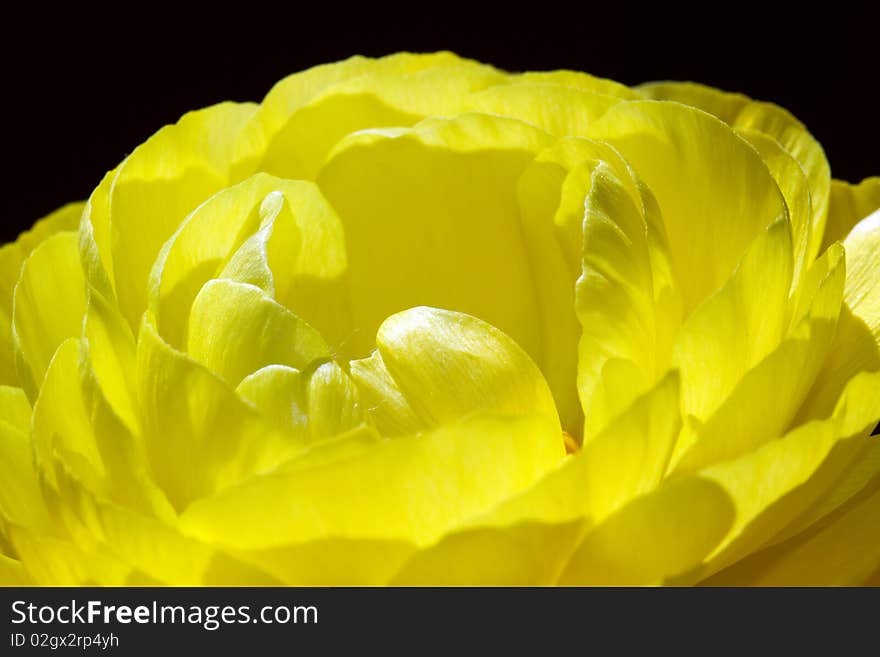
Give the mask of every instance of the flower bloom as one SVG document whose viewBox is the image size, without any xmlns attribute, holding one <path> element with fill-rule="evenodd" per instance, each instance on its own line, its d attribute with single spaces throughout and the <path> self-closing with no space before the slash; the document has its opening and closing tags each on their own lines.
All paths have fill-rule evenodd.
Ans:
<svg viewBox="0 0 880 657">
<path fill-rule="evenodd" d="M 880 177 L 854 185 L 832 180 L 823 150 L 801 123 L 777 106 L 689 83 L 655 83 L 633 88 L 573 71 L 509 74 L 447 53 L 352 59 L 298 73 L 279 82 L 260 104 L 224 103 L 188 114 L 141 145 L 99 183 L 86 203 L 64 206 L 0 252 L 0 582 L 48 584 L 880 584 L 880 442 L 870 436 L 880 410 Z"/>
</svg>

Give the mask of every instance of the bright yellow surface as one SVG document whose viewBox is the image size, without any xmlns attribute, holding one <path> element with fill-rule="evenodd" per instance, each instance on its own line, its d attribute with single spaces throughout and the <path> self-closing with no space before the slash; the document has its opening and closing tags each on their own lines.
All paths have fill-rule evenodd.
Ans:
<svg viewBox="0 0 880 657">
<path fill-rule="evenodd" d="M 105 176 L 86 202 L 64 206 L 0 251 L 0 584 L 584 585 L 729 584 L 855 584 L 880 582 L 880 442 L 868 436 L 880 418 L 880 185 L 875 177 L 854 185 L 833 179 L 822 148 L 798 120 L 775 105 L 691 83 L 659 82 L 633 88 L 572 71 L 511 74 L 447 53 L 357 57 L 292 75 L 278 83 L 260 104 L 226 103 L 189 113 L 142 144 Z"/>
</svg>

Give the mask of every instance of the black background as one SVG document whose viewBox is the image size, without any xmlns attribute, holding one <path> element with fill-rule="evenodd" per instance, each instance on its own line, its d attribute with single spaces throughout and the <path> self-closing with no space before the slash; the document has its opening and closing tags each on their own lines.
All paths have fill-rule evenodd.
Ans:
<svg viewBox="0 0 880 657">
<path fill-rule="evenodd" d="M 632 84 L 653 79 L 691 79 L 779 103 L 803 120 L 825 147 L 835 177 L 856 181 L 880 173 L 880 29 L 864 7 L 872 3 L 825 3 L 821 6 L 729 3 L 694 5 L 656 3 L 643 7 L 630 3 L 537 1 L 490 6 L 479 3 L 422 2 L 394 8 L 369 3 L 356 8 L 314 1 L 276 5 L 263 3 L 213 4 L 197 14 L 182 3 L 163 8 L 153 3 L 117 3 L 114 7 L 87 13 L 80 6 L 61 14 L 49 4 L 34 5 L 27 15 L 5 15 L 2 38 L 4 155 L 10 171 L 5 177 L 2 241 L 9 240 L 39 217 L 68 201 L 85 198 L 103 175 L 160 126 L 176 120 L 185 111 L 223 100 L 260 100 L 274 82 L 293 71 L 356 54 L 379 55 L 398 50 L 429 51 L 447 48 L 510 70 L 573 68 Z"/>
</svg>

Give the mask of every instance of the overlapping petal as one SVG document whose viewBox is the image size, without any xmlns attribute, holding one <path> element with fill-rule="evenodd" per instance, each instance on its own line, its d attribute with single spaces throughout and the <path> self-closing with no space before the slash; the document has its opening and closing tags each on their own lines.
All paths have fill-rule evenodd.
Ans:
<svg viewBox="0 0 880 657">
<path fill-rule="evenodd" d="M 0 570 L 2 584 L 566 584 L 852 584 L 878 581 L 877 528 L 880 446 L 869 434 L 880 418 L 880 199 L 875 177 L 856 185 L 831 180 L 825 153 L 803 125 L 780 107 L 689 83 L 652 83 L 635 89 L 573 71 L 510 74 L 451 54 L 401 54 L 375 59 L 358 57 L 290 76 L 274 87 L 260 105 L 225 103 L 189 114 L 136 149 L 98 184 L 86 203 L 66 206 L 0 251 Z"/>
<path fill-rule="evenodd" d="M 809 231 L 807 254 L 807 259 L 811 260 L 819 254 L 828 214 L 831 178 L 829 165 L 821 146 L 801 122 L 784 109 L 771 103 L 755 101 L 741 94 L 725 92 L 692 82 L 657 82 L 641 85 L 638 89 L 647 98 L 678 102 L 699 108 L 716 116 L 738 130 L 759 132 L 772 139 L 796 160 L 807 177 L 809 183 L 811 206 L 811 221 L 803 228 Z"/>
</svg>

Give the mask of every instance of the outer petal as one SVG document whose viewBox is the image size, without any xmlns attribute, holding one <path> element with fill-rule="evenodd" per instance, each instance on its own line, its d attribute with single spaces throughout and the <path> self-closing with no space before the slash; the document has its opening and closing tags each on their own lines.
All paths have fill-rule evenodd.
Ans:
<svg viewBox="0 0 880 657">
<path fill-rule="evenodd" d="M 796 311 L 789 334 L 764 358 L 738 380 L 730 393 L 703 423 L 693 422 L 689 424 L 688 433 L 682 438 L 681 453 L 676 465 L 677 471 L 695 471 L 702 467 L 747 453 L 769 440 L 784 434 L 795 418 L 831 346 L 841 305 L 845 276 L 843 250 L 838 244 L 813 264 L 804 281 L 801 299 L 810 303 L 806 309 Z M 710 367 L 713 377 L 722 368 Z M 737 350 L 736 354 L 743 354 L 746 350 Z"/>
<path fill-rule="evenodd" d="M 387 584 L 401 565 L 416 549 L 414 545 L 405 541 L 340 537 L 331 537 L 288 546 L 248 550 L 229 550 L 240 560 L 253 565 L 288 586 L 378 586 Z"/>
<path fill-rule="evenodd" d="M 14 243 L 25 257 L 48 238 L 59 232 L 76 231 L 80 223 L 81 217 L 85 202 L 72 202 L 64 205 L 39 220 L 28 230 L 20 234 Z"/>
<path fill-rule="evenodd" d="M 79 243 L 82 268 L 91 287 L 98 290 L 107 298 L 115 298 L 112 255 L 110 241 L 110 194 L 119 167 L 106 173 L 98 185 L 92 192 L 83 209 L 79 232 Z"/>
<path fill-rule="evenodd" d="M 90 366 L 96 345 L 69 339 L 60 346 L 53 358 L 34 408 L 31 438 L 34 463 L 39 474 L 43 495 L 59 530 L 65 528 L 79 538 L 92 532 L 93 514 L 83 511 L 94 505 L 89 501 L 93 495 L 142 512 L 166 518 L 173 517 L 173 511 L 163 493 L 158 490 L 149 470 L 139 436 L 115 414 L 103 393 L 102 385 L 122 376 L 107 377 L 108 369 L 117 366 L 106 360 L 100 370 L 103 378 L 99 380 Z"/>
<path fill-rule="evenodd" d="M 354 458 L 322 466 L 264 475 L 212 498 L 195 503 L 181 517 L 186 530 L 203 539 L 242 549 L 256 549 L 289 545 L 330 537 L 412 541 L 422 545 L 433 541 L 449 529 L 511 495 L 530 486 L 559 460 L 559 436 L 551 421 L 544 416 L 535 415 L 516 418 L 477 417 L 424 434 L 391 440 Z"/>
<path fill-rule="evenodd" d="M 495 525 L 510 525 L 525 520 L 538 522 L 565 523 L 579 519 L 601 522 L 634 498 L 652 491 L 660 482 L 665 472 L 681 425 L 677 376 L 671 373 L 649 391 L 638 398 L 626 412 L 621 414 L 599 434 L 584 445 L 583 449 L 566 459 L 557 470 L 550 473 L 530 490 L 501 504 L 491 514 L 479 519 L 478 524 Z"/>
<path fill-rule="evenodd" d="M 48 530 L 49 520 L 40 491 L 38 478 L 34 468 L 30 444 L 27 433 L 20 430 L 3 421 L 0 424 L 0 476 L 4 485 L 0 488 L 0 531 L 0 539 L 7 533 L 3 529 L 7 523 L 42 530 Z"/>
<path fill-rule="evenodd" d="M 638 92 L 622 84 L 612 80 L 598 77 L 580 71 L 560 70 L 552 71 L 531 71 L 520 74 L 517 78 L 527 83 L 550 84 L 558 85 L 589 92 L 615 97 L 626 100 L 636 100 L 641 97 Z"/>
<path fill-rule="evenodd" d="M 32 585 L 32 581 L 24 569 L 20 561 L 2 554 L 0 554 L 0 586 L 6 587 L 7 586 L 27 586 Z"/>
<path fill-rule="evenodd" d="M 865 438 L 880 415 L 880 375 L 861 374 L 850 382 L 839 402 L 833 416 L 826 421 L 809 423 L 792 430 L 785 436 L 741 457 L 703 470 L 700 475 L 720 484 L 736 504 L 736 518 L 730 532 L 715 552 L 706 575 L 728 565 L 765 544 L 805 513 L 838 481 L 841 474 L 861 451 Z"/>
<path fill-rule="evenodd" d="M 30 230 L 22 233 L 14 243 L 3 245 L 0 249 L 0 384 L 19 385 L 19 379 L 16 371 L 13 341 L 11 332 L 14 288 L 18 280 L 23 262 L 34 249 L 46 239 L 58 232 L 71 231 L 76 230 L 84 206 L 82 202 L 68 204 L 36 222 Z"/>
<path fill-rule="evenodd" d="M 433 66 L 401 75 L 377 70 L 331 86 L 293 114 L 268 143 L 259 169 L 282 177 L 296 179 L 314 179 L 327 155 L 340 140 L 357 130 L 411 126 L 429 116 L 454 116 L 467 108 L 472 93 L 505 79 L 505 75 L 490 67 L 463 60 L 454 66 Z"/>
<path fill-rule="evenodd" d="M 792 247 L 788 222 L 780 221 L 773 224 L 757 238 L 728 282 L 693 313 L 683 325 L 674 345 L 673 361 L 682 371 L 684 412 L 701 419 L 708 417 L 726 397 L 745 373 L 769 354 L 780 342 L 788 325 L 788 298 L 792 273 Z"/>
<path fill-rule="evenodd" d="M 435 68 L 447 68 L 469 63 L 450 52 L 441 52 L 427 55 L 405 53 L 398 53 L 377 59 L 355 56 L 343 61 L 322 65 L 288 76 L 277 83 L 267 95 L 241 133 L 236 148 L 234 169 L 235 177 L 243 177 L 256 171 L 267 146 L 292 122 L 296 122 L 299 110 L 309 105 L 314 99 L 323 94 L 329 94 L 336 85 L 368 75 L 390 76 L 411 74 Z"/>
<path fill-rule="evenodd" d="M 473 95 L 468 101 L 469 108 L 484 113 L 511 117 L 531 123 L 556 136 L 585 135 L 591 123 L 601 116 L 612 106 L 621 101 L 618 97 L 561 85 L 516 80 L 506 84 L 496 85 Z"/>
<path fill-rule="evenodd" d="M 703 112 L 674 103 L 638 101 L 617 104 L 592 126 L 588 136 L 609 141 L 619 150 L 652 191 L 662 211 L 677 283 L 681 287 L 686 311 L 690 310 L 728 278 L 746 248 L 762 229 L 787 214 L 784 200 L 775 182 L 755 150 L 720 121 Z"/>
<path fill-rule="evenodd" d="M 713 114 L 737 129 L 761 132 L 779 143 L 800 165 L 809 180 L 812 218 L 806 261 L 810 262 L 820 252 L 829 204 L 830 169 L 822 147 L 798 120 L 784 109 L 770 103 L 754 101 L 741 94 L 729 93 L 694 83 L 659 82 L 640 85 L 639 90 L 645 96 L 650 98 L 676 101 L 702 109 Z"/>
<path fill-rule="evenodd" d="M 468 529 L 449 535 L 430 548 L 416 553 L 390 581 L 391 586 L 545 586 L 555 583 L 565 559 L 583 533 L 585 521 L 558 524 L 524 523 L 502 528 L 482 527 Z"/>
<path fill-rule="evenodd" d="M 0 386 L 0 421 L 21 432 L 26 433 L 30 432 L 32 413 L 32 408 L 23 390 L 20 388 L 9 386 Z"/>
<path fill-rule="evenodd" d="M 218 585 L 278 585 L 277 580 L 223 553 L 180 534 L 175 525 L 177 520 L 172 517 L 163 521 L 115 504 L 91 492 L 74 479 L 68 479 L 65 493 L 68 500 L 77 499 L 76 510 L 89 526 L 89 535 L 79 537 L 70 547 L 80 549 L 100 564 L 100 558 L 117 562 L 119 568 L 127 568 L 125 584 Z M 115 584 L 113 568 L 99 567 L 92 576 L 98 584 Z"/>
<path fill-rule="evenodd" d="M 194 500 L 280 463 L 302 449 L 303 445 L 292 435 L 283 434 L 260 418 L 254 409 L 240 399 L 228 385 L 200 365 L 165 344 L 146 319 L 139 334 L 137 361 L 138 397 L 144 410 L 144 438 L 147 455 L 157 480 L 176 509 L 181 510 Z"/>
<path fill-rule="evenodd" d="M 758 553 L 704 581 L 706 585 L 723 586 L 849 586 L 862 584 L 877 585 L 868 579 L 880 566 L 880 524 L 876 521 L 880 514 L 880 486 L 876 483 L 824 522 L 790 540 Z"/>
<path fill-rule="evenodd" d="M 570 558 L 558 581 L 561 585 L 647 585 L 658 584 L 697 565 L 716 546 L 730 526 L 733 515 L 732 505 L 722 489 L 711 482 L 697 478 L 684 478 L 668 482 L 652 494 L 636 499 L 587 534 Z"/>
<path fill-rule="evenodd" d="M 106 493 L 106 472 L 101 454 L 95 441 L 82 393 L 78 364 L 80 355 L 79 342 L 76 338 L 70 338 L 61 343 L 53 356 L 34 406 L 31 437 L 35 464 L 42 478 L 55 488 L 59 486 L 59 469 L 64 468 L 72 472 L 92 489 Z"/>
<path fill-rule="evenodd" d="M 39 535 L 17 527 L 13 533 L 13 541 L 22 557 L 22 565 L 34 582 L 62 586 L 104 585 L 121 586 L 128 584 L 155 584 L 139 574 L 132 574 L 131 567 L 101 550 L 83 551 L 68 540 L 45 535 Z"/>
<path fill-rule="evenodd" d="M 113 277 L 117 298 L 123 313 L 133 328 L 137 327 L 147 301 L 147 286 L 150 270 L 164 242 L 172 235 L 183 220 L 195 207 L 232 181 L 229 174 L 233 145 L 241 128 L 255 110 L 255 104 L 225 103 L 187 114 L 175 125 L 165 127 L 136 149 L 118 168 L 109 193 L 109 224 Z"/>
<path fill-rule="evenodd" d="M 82 335 L 92 375 L 115 413 L 131 432 L 139 433 L 140 419 L 136 396 L 135 376 L 136 350 L 135 340 L 127 323 L 116 307 L 95 290 L 90 289 Z"/>
<path fill-rule="evenodd" d="M 24 263 L 14 294 L 13 321 L 13 338 L 15 343 L 17 363 L 23 386 L 30 398 L 34 400 L 50 361 L 57 347 L 67 338 L 79 335 L 85 310 L 86 296 L 85 281 L 79 263 L 77 236 L 72 233 L 66 232 L 54 235 L 41 244 Z"/>
<path fill-rule="evenodd" d="M 880 177 L 869 177 L 854 185 L 843 181 L 832 180 L 828 216 L 823 243 L 823 249 L 838 241 L 843 241 L 855 225 L 880 207 Z"/>
<path fill-rule="evenodd" d="M 846 257 L 847 274 L 844 289 L 844 307 L 841 314 L 836 335 L 827 360 L 802 408 L 799 420 L 827 417 L 848 381 L 859 372 L 880 370 L 880 278 L 877 274 L 877 264 L 880 259 L 880 209 L 855 226 L 844 242 Z"/>
<path fill-rule="evenodd" d="M 809 180 L 800 165 L 776 140 L 757 130 L 744 129 L 736 131 L 742 136 L 757 150 L 783 194 L 790 218 L 793 242 L 794 267 L 793 276 L 793 286 L 797 287 L 803 273 L 817 254 L 808 252 L 812 245 L 812 207 Z"/>
<path fill-rule="evenodd" d="M 77 368 L 71 365 L 66 391 L 71 397 L 69 403 L 74 404 L 73 397 L 80 396 L 95 446 L 100 454 L 107 474 L 107 497 L 112 501 L 138 511 L 164 518 L 173 517 L 174 513 L 167 499 L 154 480 L 148 464 L 142 440 L 142 417 L 137 398 L 136 344 L 127 323 L 118 310 L 95 290 L 91 289 L 83 328 L 78 364 L 79 382 L 72 378 Z"/>
</svg>

